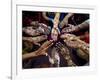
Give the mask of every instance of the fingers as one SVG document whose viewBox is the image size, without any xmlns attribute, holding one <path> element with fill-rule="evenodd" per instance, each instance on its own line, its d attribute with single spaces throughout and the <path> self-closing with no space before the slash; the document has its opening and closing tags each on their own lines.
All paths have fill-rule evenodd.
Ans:
<svg viewBox="0 0 100 80">
<path fill-rule="evenodd" d="M 40 34 L 40 32 L 35 29 L 34 30 L 32 26 L 30 26 L 28 27 L 23 28 L 23 32 L 28 35 L 33 36 L 41 35 Z"/>
<path fill-rule="evenodd" d="M 47 49 L 53 45 L 52 41 L 51 40 L 46 42 L 42 45 L 43 46 L 38 49 L 38 53 L 36 54 L 41 55 L 46 55 L 47 56 L 48 55 L 46 51 Z"/>
<path fill-rule="evenodd" d="M 41 46 L 41 44 L 36 42 L 34 42 L 35 45 L 40 46 Z"/>
<path fill-rule="evenodd" d="M 58 28 L 59 19 L 60 17 L 60 13 L 56 13 L 54 20 L 54 24 L 51 32 L 51 37 L 55 42 L 57 40 L 58 36 L 58 35 L 60 32 Z"/>
<path fill-rule="evenodd" d="M 78 40 L 79 38 L 72 34 L 69 34 L 65 33 L 66 34 L 62 34 L 60 37 L 60 38 L 65 39 L 69 41 L 74 40 Z"/>
<path fill-rule="evenodd" d="M 59 33 L 60 33 L 58 29 L 53 28 L 52 30 L 51 37 L 55 42 L 58 38 Z"/>
<path fill-rule="evenodd" d="M 53 45 L 53 43 L 52 43 L 45 48 L 44 47 L 44 51 L 45 51 Z"/>
<path fill-rule="evenodd" d="M 73 24 L 68 24 L 67 27 L 63 28 L 61 32 L 64 33 L 70 33 L 75 31 L 76 30 L 76 26 L 72 25 Z"/>
<path fill-rule="evenodd" d="M 64 43 L 65 41 L 66 45 L 72 48 L 78 48 L 78 42 L 72 41 L 67 41 L 65 38 Z"/>
<path fill-rule="evenodd" d="M 41 47 L 45 48 L 46 47 L 52 43 L 53 43 L 53 40 L 49 40 L 51 41 L 46 41 Z"/>
<path fill-rule="evenodd" d="M 53 41 L 51 39 L 50 41 L 46 41 L 38 50 L 38 52 L 44 52 L 50 47 L 53 45 Z"/>
<path fill-rule="evenodd" d="M 61 25 L 60 28 L 63 28 L 65 24 L 66 26 L 68 23 L 69 18 L 75 14 L 71 13 L 68 13 L 65 17 L 61 22 L 60 25 Z"/>
<path fill-rule="evenodd" d="M 22 37 L 22 40 L 26 41 L 33 42 L 32 37 Z"/>
<path fill-rule="evenodd" d="M 38 25 L 39 25 L 38 21 L 33 21 L 29 24 L 35 29 L 39 27 Z"/>
<path fill-rule="evenodd" d="M 47 17 L 46 12 L 44 12 L 42 13 L 43 17 L 47 20 L 51 20 L 49 19 L 51 18 Z"/>
<path fill-rule="evenodd" d="M 71 34 L 64 34 L 60 36 L 63 40 L 64 38 L 64 42 L 65 42 L 67 46 L 74 48 L 78 48 L 79 47 L 79 43 L 78 40 L 79 40 L 75 35 Z"/>
<path fill-rule="evenodd" d="M 84 49 L 84 45 L 85 47 L 89 46 L 83 41 L 79 39 L 80 38 L 72 34 L 64 34 L 60 36 L 62 37 L 60 38 L 64 39 L 64 43 L 65 42 L 67 46 L 74 48 L 80 48 Z M 86 49 L 87 49 L 87 48 L 86 47 Z"/>
<path fill-rule="evenodd" d="M 51 30 L 51 27 L 46 25 L 42 23 L 39 23 L 39 26 L 38 31 L 43 34 L 49 34 Z"/>
<path fill-rule="evenodd" d="M 39 42 L 43 41 L 47 39 L 47 35 L 40 35 L 42 36 L 32 37 L 23 37 L 22 39 L 26 41 L 28 41 L 32 43 L 40 46 Z"/>
<path fill-rule="evenodd" d="M 67 33 L 63 34 L 59 37 L 62 39 L 66 39 L 67 38 L 67 34 L 65 34 Z"/>
<path fill-rule="evenodd" d="M 34 37 L 31 39 L 35 42 L 39 42 L 43 41 L 47 39 L 47 35 L 43 35 L 35 37 Z"/>
</svg>

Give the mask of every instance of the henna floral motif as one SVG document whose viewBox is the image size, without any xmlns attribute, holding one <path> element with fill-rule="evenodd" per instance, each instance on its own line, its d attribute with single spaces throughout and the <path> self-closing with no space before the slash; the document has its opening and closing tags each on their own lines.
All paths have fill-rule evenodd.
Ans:
<svg viewBox="0 0 100 80">
<path fill-rule="evenodd" d="M 89 27 L 89 20 L 90 19 L 86 20 L 80 24 L 77 25 L 69 24 L 69 18 L 73 16 L 75 14 L 73 13 L 68 13 L 60 23 L 60 17 L 61 13 L 57 12 L 57 14 L 56 12 L 53 21 L 52 19 L 53 25 L 52 27 L 48 26 L 47 25 L 43 23 L 39 23 L 38 21 L 32 21 L 30 24 L 30 26 L 25 27 L 22 29 L 24 33 L 28 35 L 28 38 L 27 36 L 23 36 L 22 39 L 23 41 L 27 41 L 31 43 L 39 46 L 39 47 L 36 51 L 30 52 L 25 53 L 27 54 L 23 54 L 22 59 L 24 60 L 32 58 L 43 55 L 46 55 L 47 56 L 49 61 L 51 65 L 56 67 L 60 67 L 61 58 L 60 55 L 62 55 L 62 56 L 66 61 L 67 66 L 78 66 L 72 58 L 72 57 L 71 53 L 70 48 L 76 50 L 76 51 L 77 52 L 72 54 L 76 55 L 81 58 L 87 61 L 88 64 L 89 62 L 89 43 L 87 43 L 80 38 L 82 38 L 85 36 L 78 36 L 72 32 L 79 32 L 81 30 L 90 28 Z M 46 15 L 46 13 L 43 13 L 43 16 L 45 19 L 50 21 L 50 20 Z M 48 50 L 51 49 L 50 54 L 49 54 Z M 43 42 L 43 44 L 40 43 Z M 62 30 L 59 30 L 60 29 Z"/>
<path fill-rule="evenodd" d="M 84 59 L 89 60 L 89 44 L 79 39 L 79 38 L 72 34 L 64 34 L 60 36 L 62 37 L 60 38 L 63 38 L 65 43 L 66 43 L 66 45 L 72 48 L 76 48 L 78 53 L 76 53 L 82 57 L 82 58 L 87 57 Z M 80 53 L 81 53 L 81 54 L 80 55 Z"/>
<path fill-rule="evenodd" d="M 89 28 L 89 20 L 88 20 L 84 21 L 84 22 L 80 24 L 75 26 L 70 24 L 68 24 L 68 27 L 63 28 L 61 32 L 62 33 L 68 33 L 77 32 L 81 30 L 81 29 L 85 29 Z"/>
</svg>

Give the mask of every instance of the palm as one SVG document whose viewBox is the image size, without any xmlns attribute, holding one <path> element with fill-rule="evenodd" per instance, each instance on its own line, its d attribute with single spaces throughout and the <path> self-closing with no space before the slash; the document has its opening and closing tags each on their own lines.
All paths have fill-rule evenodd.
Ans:
<svg viewBox="0 0 100 80">
<path fill-rule="evenodd" d="M 78 36 L 77 36 L 72 32 L 77 31 L 78 31 L 77 29 L 79 28 L 73 25 L 69 24 L 68 23 L 66 27 L 61 29 L 61 30 L 60 32 L 58 25 L 59 27 L 59 20 L 58 20 L 60 15 L 58 13 L 58 16 L 55 16 L 55 19 L 53 21 L 54 24 L 52 28 L 51 29 L 47 27 L 43 27 L 44 31 L 45 30 L 43 33 L 43 29 L 42 32 L 40 28 L 39 28 L 41 33 L 37 32 L 39 33 L 40 36 L 40 34 L 43 35 L 50 36 L 52 40 L 50 43 L 50 38 L 48 37 L 44 40 L 48 40 L 47 41 L 43 43 L 41 47 L 39 49 L 37 49 L 41 52 L 38 54 L 43 55 L 46 53 L 48 53 L 48 57 L 50 62 L 52 63 L 50 64 L 56 64 L 57 67 L 59 63 L 59 67 L 60 66 L 59 62 L 60 64 L 60 55 L 62 55 L 67 62 L 67 64 L 66 62 L 67 66 L 77 66 L 77 65 L 72 58 L 71 54 L 71 50 L 76 49 L 81 49 L 79 50 L 83 51 L 83 55 L 89 56 L 89 47 L 88 43 L 83 42 L 85 41 L 80 40 Z M 84 58 L 82 59 L 90 60 L 88 59 L 86 59 L 90 57 L 85 58 L 82 56 L 82 53 L 80 57 Z M 49 54 L 48 49 L 51 49 L 51 54 Z M 40 41 L 41 40 L 40 42 L 44 41 L 41 37 Z M 33 30 L 31 29 L 30 29 L 31 31 L 30 32 Z M 66 21 L 67 23 L 69 22 L 67 21 Z M 42 28 L 41 25 L 40 27 Z M 45 33 L 46 32 L 47 30 L 47 33 Z M 79 55 L 78 52 L 77 54 Z"/>
</svg>

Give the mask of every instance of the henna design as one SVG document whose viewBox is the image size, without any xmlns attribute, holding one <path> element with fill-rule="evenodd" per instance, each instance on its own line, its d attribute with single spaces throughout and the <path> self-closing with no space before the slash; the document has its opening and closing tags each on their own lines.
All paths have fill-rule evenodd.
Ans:
<svg viewBox="0 0 100 80">
<path fill-rule="evenodd" d="M 67 25 L 69 26 L 62 29 L 61 33 L 68 33 L 77 32 L 83 29 L 85 29 L 89 28 L 89 20 L 88 20 L 84 21 L 84 22 L 80 24 L 75 26 L 70 24 Z"/>
<path fill-rule="evenodd" d="M 33 26 L 25 27 L 23 28 L 23 32 L 24 32 L 29 35 L 32 36 L 37 36 L 41 34 L 45 34 L 46 35 L 50 33 L 51 29 L 50 27 L 42 23 L 38 23 L 38 26 L 37 24 L 35 28 L 36 28 L 35 30 Z"/>
<path fill-rule="evenodd" d="M 54 19 L 54 25 L 51 32 L 51 38 L 55 41 L 56 41 L 60 32 L 59 33 L 58 25 L 59 21 L 60 13 L 56 13 L 56 15 Z"/>
<path fill-rule="evenodd" d="M 67 62 L 68 66 L 77 66 L 72 60 L 70 56 L 70 53 L 67 47 L 65 46 L 60 42 L 56 44 L 56 46 L 65 59 Z"/>
<path fill-rule="evenodd" d="M 68 25 L 68 19 L 74 15 L 73 13 L 68 13 L 65 17 L 60 23 L 60 28 L 63 28 L 65 26 L 63 25 Z"/>
<path fill-rule="evenodd" d="M 56 67 L 60 67 L 60 59 L 61 61 L 60 55 L 62 55 L 66 61 L 68 66 L 79 66 L 77 65 L 76 65 L 72 59 L 72 56 L 70 55 L 70 51 L 69 47 L 75 49 L 77 53 L 77 54 L 80 58 L 85 59 L 88 63 L 89 61 L 89 44 L 84 42 L 85 41 L 80 40 L 80 36 L 75 36 L 73 32 L 77 32 L 83 29 L 88 29 L 89 27 L 89 20 L 87 20 L 80 24 L 74 26 L 73 24 L 69 24 L 68 20 L 70 20 L 68 19 L 74 15 L 73 13 L 68 13 L 65 17 L 61 22 L 59 21 L 60 15 L 60 14 L 58 11 L 56 14 L 55 12 L 55 16 L 53 20 L 52 18 L 53 27 L 47 26 L 47 25 L 43 23 L 39 23 L 38 21 L 32 21 L 29 26 L 23 28 L 23 32 L 24 32 L 30 36 L 26 37 L 21 38 L 25 41 L 28 41 L 34 44 L 36 44 L 40 46 L 41 47 L 37 50 L 29 53 L 23 54 L 22 59 L 25 60 L 23 59 L 28 59 L 38 56 L 42 55 L 46 55 L 48 57 L 49 61 L 52 65 Z M 46 51 L 50 48 L 52 48 L 51 53 L 52 54 L 47 54 L 50 52 Z M 42 43 L 44 44 L 40 45 L 38 43 L 43 41 L 45 40 L 47 41 Z M 47 20 L 51 20 L 50 21 L 52 20 L 50 19 L 49 18 L 45 16 L 46 21 Z M 48 36 L 49 36 L 53 39 L 51 41 Z M 47 13 L 43 13 L 44 15 Z M 61 29 L 61 33 L 60 31 L 59 29 Z M 64 29 L 65 24 L 66 26 Z M 64 33 L 66 34 L 63 34 Z"/>
<path fill-rule="evenodd" d="M 24 59 L 28 59 L 31 58 L 42 55 L 47 55 L 47 52 L 46 52 L 48 48 L 52 46 L 53 44 L 51 39 L 50 41 L 46 41 L 39 49 L 33 52 L 24 54 L 22 56 L 23 61 Z"/>
<path fill-rule="evenodd" d="M 87 58 L 88 61 L 89 59 L 89 45 L 83 41 L 79 39 L 79 38 L 72 34 L 64 34 L 60 36 L 62 37 L 60 38 L 63 38 L 65 43 L 66 43 L 67 46 L 78 49 L 78 53 L 77 54 L 84 58 L 84 56 L 86 56 L 85 60 Z M 81 53 L 81 54 L 80 55 L 80 53 Z"/>
<path fill-rule="evenodd" d="M 60 57 L 58 52 L 56 48 L 54 47 L 53 46 L 51 53 L 51 58 L 53 61 L 55 66 L 58 67 L 60 66 Z"/>
</svg>

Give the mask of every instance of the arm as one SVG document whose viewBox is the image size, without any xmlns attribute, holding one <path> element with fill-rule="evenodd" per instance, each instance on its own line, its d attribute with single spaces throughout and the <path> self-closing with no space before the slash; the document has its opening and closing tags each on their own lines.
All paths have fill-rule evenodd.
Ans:
<svg viewBox="0 0 100 80">
<path fill-rule="evenodd" d="M 33 27 L 31 26 L 27 27 L 26 27 L 22 29 L 23 32 L 28 35 L 32 36 L 36 36 L 40 35 L 40 33 L 37 29 L 33 29 Z"/>
<path fill-rule="evenodd" d="M 22 57 L 23 60 L 36 57 L 36 56 L 45 55 L 46 55 L 46 50 L 53 45 L 53 41 L 46 41 L 38 50 L 30 53 L 23 54 Z"/>
<path fill-rule="evenodd" d="M 68 19 L 75 14 L 71 13 L 68 13 L 65 17 L 61 22 L 60 24 L 60 28 L 63 28 L 65 24 L 66 26 L 68 23 Z"/>
<path fill-rule="evenodd" d="M 60 13 L 56 13 L 54 20 L 54 24 L 51 32 L 51 37 L 55 42 L 57 40 L 58 36 L 59 32 L 60 34 L 58 27 L 60 15 Z"/>
<path fill-rule="evenodd" d="M 46 12 L 43 12 L 42 14 L 45 19 L 49 21 L 51 19 L 46 16 Z"/>
<path fill-rule="evenodd" d="M 68 27 L 63 28 L 61 32 L 64 33 L 70 33 L 80 31 L 82 29 L 90 28 L 89 27 L 89 20 L 88 20 L 84 21 L 84 22 L 80 24 L 75 26 L 70 24 L 68 24 Z"/>
<path fill-rule="evenodd" d="M 89 60 L 89 44 L 88 44 L 81 40 L 77 37 L 75 35 L 69 34 L 64 34 L 60 36 L 62 37 L 61 38 L 65 40 L 63 41 L 67 44 L 66 45 L 72 48 L 74 48 L 79 51 L 78 52 L 77 54 L 81 56 L 79 57 L 85 58 L 83 59 Z"/>
<path fill-rule="evenodd" d="M 47 35 L 40 35 L 42 36 L 32 37 L 22 37 L 22 40 L 31 42 L 32 43 L 40 46 L 39 42 L 43 41 L 47 39 Z"/>
<path fill-rule="evenodd" d="M 59 51 L 65 59 L 67 62 L 68 66 L 77 66 L 72 60 L 72 58 L 71 58 L 69 50 L 66 46 L 59 42 L 59 43 L 56 44 L 56 48 L 57 47 Z"/>
</svg>

